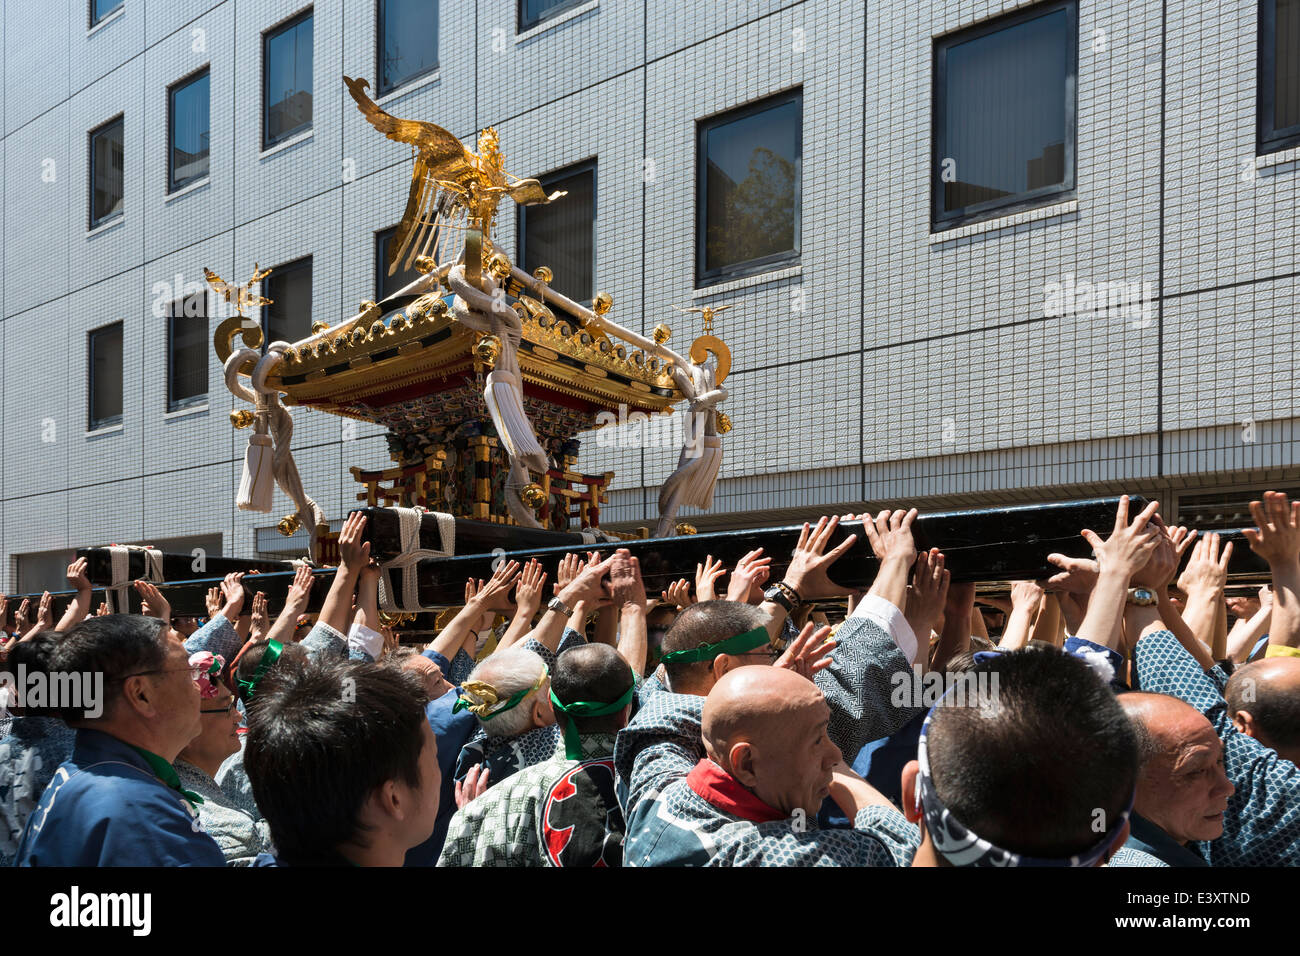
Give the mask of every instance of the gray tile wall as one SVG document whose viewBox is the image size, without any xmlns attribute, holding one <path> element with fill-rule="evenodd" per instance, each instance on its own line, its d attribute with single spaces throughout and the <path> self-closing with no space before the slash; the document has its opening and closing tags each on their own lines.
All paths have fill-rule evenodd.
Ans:
<svg viewBox="0 0 1300 956">
<path fill-rule="evenodd" d="M 533 177 L 593 157 L 597 162 L 597 287 L 613 295 L 612 317 L 643 333 L 664 321 L 685 351 L 700 325 L 671 306 L 731 304 L 716 326 L 734 352 L 726 410 L 735 423 L 711 514 L 681 516 L 704 527 L 904 500 L 963 506 L 1139 490 L 1151 495 L 1295 477 L 1296 205 L 1300 162 L 1254 168 L 1256 2 L 1171 6 L 1163 24 L 1160 5 L 1081 0 L 1079 27 L 1077 209 L 934 243 L 928 221 L 933 38 L 1026 5 L 1005 0 L 935 4 L 849 0 L 595 0 L 556 24 L 516 37 L 516 0 L 441 0 L 439 71 L 381 99 L 392 114 L 437 122 L 471 143 L 479 127 L 497 125 L 510 172 Z M 338 322 L 375 293 L 374 234 L 399 220 L 409 180 L 408 152 L 366 125 L 340 83 L 343 74 L 376 80 L 375 4 L 324 0 L 314 5 L 314 104 L 311 136 L 268 154 L 261 149 L 263 33 L 306 7 L 296 0 L 126 0 L 123 12 L 91 32 L 84 0 L 67 0 L 61 18 L 6 0 L 1 54 L 0 381 L 6 466 L 0 471 L 0 585 L 13 586 L 13 556 L 112 541 L 220 534 L 229 553 L 252 553 L 256 533 L 283 514 L 249 515 L 232 507 L 247 434 L 229 429 L 232 400 L 213 361 L 207 408 L 168 414 L 165 305 L 210 268 L 237 282 L 262 266 L 313 256 L 313 317 Z M 803 89 L 802 254 L 798 267 L 709 290 L 694 289 L 696 121 L 795 86 Z M 347 466 L 381 467 L 388 461 L 380 430 L 298 412 L 294 448 L 307 489 L 336 518 L 355 498 Z M 211 176 L 181 196 L 166 196 L 167 87 L 208 64 L 211 72 Z M 619 474 L 605 522 L 653 522 L 658 484 L 676 463 L 673 448 L 602 448 L 588 435 L 580 466 Z M 121 430 L 86 435 L 87 332 L 116 320 L 125 323 L 125 413 Z M 88 235 L 88 131 L 119 113 L 125 115 L 126 213 L 120 225 Z M 1164 283 L 1149 320 L 1044 314 L 1047 288 L 1066 281 Z M 516 212 L 504 203 L 497 227 L 501 247 L 516 250 Z"/>
</svg>

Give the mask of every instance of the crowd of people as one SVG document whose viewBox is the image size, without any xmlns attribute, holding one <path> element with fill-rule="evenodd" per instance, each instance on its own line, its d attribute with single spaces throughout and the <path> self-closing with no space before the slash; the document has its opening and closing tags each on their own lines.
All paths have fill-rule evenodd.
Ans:
<svg viewBox="0 0 1300 956">
<path fill-rule="evenodd" d="M 91 613 L 92 589 L 80 559 L 66 573 L 75 598 L 56 623 L 48 598 L 20 610 L 0 645 L 0 686 L 10 688 L 0 721 L 0 864 L 23 866 L 624 866 L 1283 866 L 1300 859 L 1300 505 L 1273 491 L 1251 505 L 1256 527 L 1244 535 L 1272 573 L 1257 595 L 1226 594 L 1231 543 L 1163 522 L 1154 501 L 1133 516 L 1124 497 L 1109 535 L 1083 530 L 1092 558 L 1049 557 L 1058 573 L 1012 587 L 1009 598 L 977 597 L 975 583 L 953 583 L 940 550 L 916 550 L 913 510 L 823 518 L 804 528 L 780 581 L 760 549 L 729 568 L 711 558 L 660 595 L 647 596 L 637 559 L 627 551 L 566 555 L 552 581 L 539 563 L 501 562 L 490 580 L 466 581 L 464 605 L 423 648 L 399 642 L 378 602 L 381 573 L 364 541 L 365 515 L 351 514 L 339 535 L 339 562 L 318 613 L 306 614 L 316 577 L 302 566 L 278 615 L 234 573 L 209 593 L 207 619 L 174 618 L 160 588 L 136 581 L 143 614 Z M 859 536 L 829 546 L 841 521 L 860 521 L 879 568 L 867 591 L 848 593 L 833 581 L 834 565 Z M 38 675 L 52 689 L 91 674 L 96 701 L 21 694 Z"/>
</svg>

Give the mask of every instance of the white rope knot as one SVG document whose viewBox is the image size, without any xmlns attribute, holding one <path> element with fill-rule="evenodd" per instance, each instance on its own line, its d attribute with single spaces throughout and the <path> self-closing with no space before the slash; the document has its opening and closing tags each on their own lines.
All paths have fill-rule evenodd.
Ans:
<svg viewBox="0 0 1300 956">
<path fill-rule="evenodd" d="M 109 547 L 110 565 L 110 582 L 106 590 L 106 601 L 110 613 L 128 613 L 127 593 L 131 580 L 129 570 L 129 557 L 132 552 L 143 553 L 145 560 L 145 571 L 142 579 L 150 583 L 161 584 L 165 583 L 162 565 L 162 552 L 151 546 L 130 545 L 126 546 L 114 545 Z"/>
<path fill-rule="evenodd" d="M 417 613 L 422 611 L 418 593 L 418 563 L 421 559 L 453 556 L 455 552 L 455 518 L 451 514 L 430 511 L 419 507 L 409 508 L 396 507 L 388 509 L 396 512 L 399 520 L 399 540 L 400 552 L 395 558 L 380 563 L 379 601 L 382 609 L 390 613 Z M 437 519 L 442 550 L 420 548 L 420 531 L 423 517 L 426 513 L 432 515 Z M 400 569 L 402 601 L 399 605 L 394 598 L 394 581 L 391 574 Z"/>
</svg>

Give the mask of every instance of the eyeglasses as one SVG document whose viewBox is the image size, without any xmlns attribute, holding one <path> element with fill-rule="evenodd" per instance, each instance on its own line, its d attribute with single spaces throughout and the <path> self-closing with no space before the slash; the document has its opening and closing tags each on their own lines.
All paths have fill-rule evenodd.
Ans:
<svg viewBox="0 0 1300 956">
<path fill-rule="evenodd" d="M 134 673 L 111 679 L 107 682 L 120 682 L 136 676 L 147 676 L 172 673 L 187 672 L 191 674 L 191 679 L 196 681 L 205 671 L 205 666 L 200 664 L 186 666 L 182 668 L 158 669 Z"/>
<path fill-rule="evenodd" d="M 224 707 L 212 709 L 200 709 L 200 714 L 222 714 L 229 715 L 231 711 L 235 708 L 237 702 L 237 698 L 232 697 L 229 703 Z"/>
</svg>

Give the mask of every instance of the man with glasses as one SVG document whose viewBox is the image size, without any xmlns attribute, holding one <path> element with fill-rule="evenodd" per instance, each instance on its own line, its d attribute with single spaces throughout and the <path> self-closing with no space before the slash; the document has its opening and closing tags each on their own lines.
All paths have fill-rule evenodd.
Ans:
<svg viewBox="0 0 1300 956">
<path fill-rule="evenodd" d="M 26 825 L 16 859 L 18 866 L 224 866 L 221 848 L 203 829 L 197 814 L 203 798 L 183 787 L 172 762 L 201 733 L 200 690 L 196 682 L 203 665 L 191 665 L 185 647 L 156 619 L 132 615 L 90 617 L 72 629 L 51 655 L 51 672 L 102 677 L 103 698 L 95 709 L 64 710 L 64 719 L 77 733 L 72 756 L 60 766 Z"/>
</svg>

